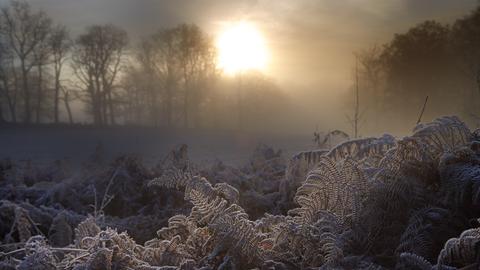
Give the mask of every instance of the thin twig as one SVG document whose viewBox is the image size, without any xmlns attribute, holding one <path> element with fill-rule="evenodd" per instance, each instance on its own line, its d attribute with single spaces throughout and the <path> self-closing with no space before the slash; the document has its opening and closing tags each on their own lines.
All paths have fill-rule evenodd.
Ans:
<svg viewBox="0 0 480 270">
<path fill-rule="evenodd" d="M 99 211 L 102 212 L 103 212 L 104 209 L 108 204 L 111 200 L 112 198 L 108 193 L 111 186 L 118 173 L 119 169 L 118 166 L 113 173 L 108 183 L 103 197 L 102 200 Z"/>
<path fill-rule="evenodd" d="M 0 245 L 0 248 L 14 246 L 21 246 L 25 244 L 27 242 L 18 242 L 14 243 L 8 243 Z"/>
<path fill-rule="evenodd" d="M 425 110 L 429 97 L 428 95 L 427 95 L 424 103 L 420 114 L 416 124 L 418 125 L 420 123 Z"/>
<path fill-rule="evenodd" d="M 17 253 L 24 252 L 25 250 L 25 248 L 21 248 L 23 249 L 19 249 L 11 251 L 6 253 L 0 252 L 0 257 L 7 256 L 9 256 Z"/>
<path fill-rule="evenodd" d="M 69 252 L 87 252 L 89 251 L 85 249 L 69 248 L 59 248 L 51 247 L 50 249 L 54 251 Z"/>
<path fill-rule="evenodd" d="M 27 216 L 26 216 L 29 221 L 37 232 L 39 234 L 43 236 L 45 236 L 38 227 L 37 225 L 28 214 Z"/>
<path fill-rule="evenodd" d="M 55 248 L 51 247 L 50 250 L 60 252 L 87 252 L 89 251 L 85 249 L 69 248 Z M 9 256 L 18 253 L 27 251 L 26 250 L 26 248 L 23 248 L 19 249 L 12 251 L 6 253 L 0 252 L 0 257 L 5 256 Z"/>
<path fill-rule="evenodd" d="M 75 263 L 81 259 L 82 259 L 86 257 L 90 256 L 90 253 L 86 253 L 81 255 L 80 255 L 67 263 L 67 266 L 71 266 L 75 264 L 73 263 Z"/>
</svg>

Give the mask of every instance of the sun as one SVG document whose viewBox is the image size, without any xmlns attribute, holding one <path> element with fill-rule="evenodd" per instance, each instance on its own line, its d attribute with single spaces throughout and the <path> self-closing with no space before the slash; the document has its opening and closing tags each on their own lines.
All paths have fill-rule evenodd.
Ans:
<svg viewBox="0 0 480 270">
<path fill-rule="evenodd" d="M 264 39 L 259 30 L 251 23 L 242 21 L 242 22 L 233 23 L 226 27 L 222 33 L 217 37 L 218 61 L 218 66 L 225 72 L 229 74 L 236 74 L 243 71 L 252 70 L 265 71 L 267 63 L 267 51 Z"/>
</svg>

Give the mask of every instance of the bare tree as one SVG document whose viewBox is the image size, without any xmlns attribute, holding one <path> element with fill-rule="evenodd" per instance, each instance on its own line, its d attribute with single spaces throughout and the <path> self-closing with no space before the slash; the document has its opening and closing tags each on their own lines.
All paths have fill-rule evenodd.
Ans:
<svg viewBox="0 0 480 270">
<path fill-rule="evenodd" d="M 454 55 L 456 56 L 457 63 L 456 67 L 467 82 L 466 84 L 468 89 L 466 107 L 468 114 L 478 121 L 478 116 L 480 113 L 479 107 L 480 87 L 480 7 L 477 7 L 472 13 L 458 20 L 453 24 L 450 38 L 450 42 L 452 46 Z"/>
<path fill-rule="evenodd" d="M 54 72 L 54 122 L 57 123 L 59 122 L 59 110 L 60 92 L 62 89 L 61 77 L 64 64 L 67 58 L 68 53 L 71 47 L 71 41 L 66 26 L 58 25 L 52 30 L 52 34 L 50 36 L 49 42 L 52 55 L 52 59 Z M 66 106 L 69 117 L 70 122 L 72 122 L 71 111 L 69 110 L 69 106 Z M 67 101 L 69 97 L 63 97 Z M 64 91 L 61 92 L 65 93 Z"/>
<path fill-rule="evenodd" d="M 152 90 L 155 86 L 151 80 L 151 74 L 145 73 L 142 68 L 132 64 L 127 69 L 121 83 L 123 91 L 122 96 L 122 112 L 125 123 L 146 124 L 155 124 L 156 119 L 155 114 L 152 114 L 153 111 L 157 112 L 158 104 L 154 101 L 151 100 L 153 90 Z M 156 98 L 156 94 L 153 94 L 153 97 Z"/>
<path fill-rule="evenodd" d="M 69 89 L 68 90 L 65 86 L 61 85 L 60 88 L 62 92 L 63 96 L 62 98 L 64 102 L 65 108 L 67 112 L 68 120 L 69 118 L 69 123 L 72 124 L 74 123 L 73 116 L 70 104 L 71 102 L 74 98 L 73 91 Z"/>
<path fill-rule="evenodd" d="M 165 29 L 167 30 L 162 30 L 152 36 L 144 46 L 150 49 L 153 62 L 151 63 L 156 76 L 161 83 L 161 85 L 163 92 L 164 108 L 167 126 L 173 126 L 174 99 L 177 93 L 180 77 L 179 59 L 178 32 L 176 29 Z"/>
<path fill-rule="evenodd" d="M 35 98 L 36 102 L 35 107 L 35 121 L 37 124 L 41 122 L 42 116 L 44 109 L 43 107 L 46 102 L 46 87 L 45 72 L 49 63 L 51 54 L 51 49 L 48 43 L 49 36 L 45 36 L 34 49 L 33 52 L 34 64 L 37 70 L 35 87 L 36 89 Z"/>
<path fill-rule="evenodd" d="M 115 26 L 111 25 L 95 25 L 87 28 L 86 32 L 78 37 L 76 41 L 72 56 L 72 67 L 76 76 L 83 85 L 95 124 L 101 125 L 105 125 L 109 123 L 115 124 L 114 92 L 114 86 L 122 67 L 123 61 L 126 55 L 126 48 L 128 44 L 128 39 L 126 31 Z"/>
<path fill-rule="evenodd" d="M 358 75 L 363 83 L 364 87 L 363 89 L 364 95 L 369 97 L 368 99 L 364 99 L 364 106 L 371 108 L 375 122 L 376 127 L 378 126 L 381 113 L 384 110 L 383 105 L 384 98 L 382 88 L 384 85 L 385 77 L 384 66 L 382 60 L 382 47 L 375 45 L 356 54 L 359 66 Z"/>
<path fill-rule="evenodd" d="M 189 118 L 190 110 L 197 118 L 194 124 L 198 125 L 199 106 L 203 99 L 206 83 L 215 76 L 216 70 L 215 58 L 216 58 L 212 40 L 196 25 L 192 25 L 182 24 L 176 28 L 179 36 L 180 68 L 181 66 L 184 88 L 183 121 L 186 128 L 189 124 Z"/>
<path fill-rule="evenodd" d="M 353 128 L 354 138 L 358 138 L 358 135 L 360 123 L 362 116 L 360 112 L 360 86 L 359 75 L 358 60 L 358 56 L 356 56 L 355 72 L 354 77 L 355 75 L 354 92 L 354 112 L 353 117 L 347 116 L 348 121 L 349 121 Z"/>
<path fill-rule="evenodd" d="M 184 24 L 176 27 L 161 30 L 148 38 L 144 39 L 138 49 L 137 59 L 149 82 L 149 86 L 141 86 L 149 89 L 148 95 L 150 100 L 148 105 L 153 124 L 158 125 L 159 108 L 163 108 L 166 125 L 172 126 L 175 116 L 183 118 L 184 127 L 192 124 L 199 125 L 200 119 L 200 109 L 206 98 L 207 91 L 218 74 L 215 61 L 216 57 L 212 39 L 197 26 Z"/>
<path fill-rule="evenodd" d="M 0 97 L 4 104 L 7 104 L 10 120 L 15 123 L 17 120 L 16 114 L 17 108 L 18 84 L 17 83 L 17 72 L 14 65 L 14 58 L 13 54 L 9 48 L 4 43 L 0 43 L 0 82 L 1 80 L 0 89 L 1 94 Z M 2 112 L 4 110 L 2 107 Z"/>
<path fill-rule="evenodd" d="M 160 100 L 163 88 L 160 76 L 158 73 L 157 64 L 157 50 L 151 37 L 143 40 L 140 44 L 137 49 L 136 59 L 138 63 L 138 67 L 132 67 L 128 73 L 127 78 L 128 81 L 125 81 L 124 87 L 138 91 L 145 89 L 145 93 L 147 98 L 145 107 L 147 111 L 149 122 L 154 126 L 158 126 L 160 123 L 160 111 L 161 107 Z M 143 74 L 143 77 L 138 75 Z"/>
<path fill-rule="evenodd" d="M 31 95 L 29 84 L 29 77 L 31 69 L 35 66 L 35 59 L 33 56 L 33 52 L 45 38 L 48 35 L 51 22 L 50 18 L 43 12 L 32 12 L 29 4 L 25 1 L 21 1 L 13 0 L 9 6 L 1 8 L 0 32 L 18 59 L 20 64 L 22 88 L 24 101 L 24 121 L 30 124 L 32 116 Z"/>
</svg>

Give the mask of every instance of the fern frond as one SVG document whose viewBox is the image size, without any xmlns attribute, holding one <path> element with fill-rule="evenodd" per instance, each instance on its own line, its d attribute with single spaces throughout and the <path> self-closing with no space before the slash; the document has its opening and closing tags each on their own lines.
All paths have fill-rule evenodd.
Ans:
<svg viewBox="0 0 480 270">
<path fill-rule="evenodd" d="M 226 249 L 237 257 L 246 258 L 248 263 L 257 263 L 263 260 L 263 254 L 260 248 L 260 242 L 265 239 L 264 235 L 257 233 L 254 227 L 254 223 L 248 220 L 248 216 L 242 208 L 235 204 L 231 204 L 221 197 L 212 192 L 211 186 L 205 178 L 201 178 L 193 184 L 188 186 L 186 192 L 190 193 L 189 198 L 194 206 L 190 215 L 189 219 L 195 221 L 201 225 L 207 225 L 212 231 L 212 236 L 217 246 L 217 249 Z M 231 241 L 225 241 L 225 239 L 231 239 Z"/>
<path fill-rule="evenodd" d="M 25 244 L 25 250 L 26 256 L 24 260 L 18 265 L 17 270 L 55 270 L 57 269 L 56 265 L 57 263 L 55 258 L 50 248 L 47 246 L 45 238 L 37 235 L 30 238 Z"/>
<path fill-rule="evenodd" d="M 74 242 L 77 247 L 81 247 L 84 248 L 81 244 L 83 239 L 89 237 L 94 237 L 98 234 L 99 234 L 101 230 L 99 226 L 97 225 L 94 217 L 93 216 L 89 216 L 84 220 L 80 223 L 77 226 L 74 230 L 75 239 Z"/>
<path fill-rule="evenodd" d="M 436 173 L 435 162 L 427 152 L 425 144 L 421 143 L 418 139 L 411 137 L 406 137 L 401 140 L 397 141 L 396 146 L 387 152 L 378 165 L 379 169 L 375 176 L 376 181 L 385 183 L 398 180 L 400 178 L 407 176 L 413 176 L 423 180 L 423 181 L 428 182 L 432 174 Z"/>
<path fill-rule="evenodd" d="M 183 215 L 176 215 L 168 219 L 168 227 L 165 227 L 157 231 L 157 235 L 158 235 L 160 239 L 167 240 L 171 240 L 173 237 L 178 236 L 184 241 L 188 238 L 189 234 L 193 232 L 197 228 L 193 223 L 189 221 L 187 217 Z"/>
<path fill-rule="evenodd" d="M 300 223 L 296 220 L 287 219 L 287 221 L 278 225 L 279 227 L 273 240 L 273 245 L 271 253 L 271 258 L 277 261 L 296 265 L 297 268 L 309 266 L 320 266 L 326 263 L 332 265 L 343 258 L 343 253 L 341 248 L 342 244 L 340 234 L 343 228 L 336 216 L 320 209 L 316 216 L 316 220 L 312 223 Z"/>
<path fill-rule="evenodd" d="M 365 163 L 369 165 L 376 165 L 377 163 L 389 149 L 393 148 L 395 144 L 395 140 L 393 136 L 389 135 L 385 135 L 377 139 L 374 137 L 350 140 L 342 143 L 336 146 L 327 153 L 326 155 L 336 162 L 340 162 L 344 160 L 348 157 L 353 159 L 358 162 Z"/>
<path fill-rule="evenodd" d="M 184 189 L 185 194 L 184 199 L 186 200 L 190 200 L 190 194 L 192 190 L 201 191 L 203 194 L 211 199 L 214 199 L 219 196 L 225 199 L 230 203 L 238 203 L 239 197 L 238 190 L 226 183 L 217 183 L 214 188 L 209 181 L 190 170 L 182 170 L 172 167 L 165 172 L 161 177 L 151 180 L 148 185 L 151 186 L 156 186 L 168 188 L 173 188 L 179 190 Z"/>
<path fill-rule="evenodd" d="M 397 264 L 395 269 L 402 270 L 432 270 L 433 268 L 432 264 L 431 264 L 426 260 L 422 257 L 418 255 L 406 252 L 400 254 L 398 263 Z"/>
<path fill-rule="evenodd" d="M 228 250 L 232 252 L 240 252 L 240 254 L 250 262 L 258 263 L 263 261 L 263 254 L 260 243 L 267 238 L 262 234 L 257 233 L 254 228 L 253 223 L 239 215 L 227 215 L 229 214 L 220 216 L 212 222 L 209 226 L 213 231 L 218 243 L 222 243 L 222 245 L 229 245 Z"/>
<path fill-rule="evenodd" d="M 474 215 L 476 215 L 480 206 L 480 157 L 473 149 L 466 147 L 462 147 L 446 153 L 441 156 L 438 168 L 440 176 L 440 187 L 444 195 L 444 203 L 450 207 L 457 209 L 462 209 L 463 211 L 470 212 Z"/>
<path fill-rule="evenodd" d="M 54 218 L 48 232 L 49 241 L 52 246 L 63 247 L 69 245 L 71 242 L 73 237 L 73 233 L 72 229 L 68 223 L 66 213 L 62 211 L 58 214 Z"/>
<path fill-rule="evenodd" d="M 298 189 L 294 199 L 301 207 L 301 209 L 291 211 L 290 214 L 295 214 L 300 216 L 297 222 L 314 222 L 313 218 L 318 210 L 327 210 L 335 214 L 342 222 L 351 221 L 361 208 L 361 204 L 363 200 L 368 187 L 366 178 L 356 162 L 352 158 L 347 158 L 341 163 L 337 163 L 329 157 L 323 157 L 316 169 L 310 172 L 302 186 Z"/>
<path fill-rule="evenodd" d="M 19 240 L 22 242 L 26 242 L 32 235 L 33 229 L 33 224 L 31 224 L 29 216 L 27 211 L 21 207 L 16 205 L 14 207 L 14 212 L 15 218 L 14 220 L 15 226 L 19 236 Z"/>
<path fill-rule="evenodd" d="M 464 267 L 475 263 L 479 255 L 478 252 L 478 247 L 480 244 L 480 228 L 472 228 L 474 229 L 469 229 L 461 233 L 461 235 L 457 238 L 452 238 L 448 240 L 445 244 L 438 257 L 437 264 L 438 267 L 448 266 L 455 267 Z"/>
<path fill-rule="evenodd" d="M 403 233 L 398 246 L 395 252 L 397 255 L 406 252 L 418 255 L 426 259 L 431 262 L 435 262 L 440 252 L 442 246 L 449 238 L 457 235 L 468 227 L 468 221 L 466 218 L 456 215 L 445 209 L 428 207 L 415 212 L 410 219 L 407 227 Z"/>
<path fill-rule="evenodd" d="M 437 160 L 443 153 L 468 144 L 472 140 L 474 136 L 466 125 L 455 116 L 447 116 L 438 118 L 432 122 L 425 124 L 419 124 L 414 130 L 413 138 L 417 138 L 420 142 L 428 146 L 426 149 L 433 159 Z"/>
<path fill-rule="evenodd" d="M 238 204 L 239 200 L 239 193 L 237 189 L 226 183 L 219 183 L 215 184 L 214 189 L 218 196 L 222 197 L 230 203 L 234 204 Z"/>
<path fill-rule="evenodd" d="M 164 173 L 159 177 L 149 181 L 148 185 L 149 187 L 153 186 L 166 187 L 164 188 L 175 189 L 179 190 L 185 187 L 189 181 L 193 178 L 194 174 L 191 170 L 181 170 L 175 167 L 171 167 L 166 169 Z"/>
<path fill-rule="evenodd" d="M 145 244 L 145 248 L 141 250 L 140 255 L 140 259 L 152 265 L 174 265 L 179 266 L 185 260 L 192 257 L 184 250 L 184 246 L 181 242 L 181 238 L 177 235 L 169 240 L 155 241 L 155 243 L 150 242 Z"/>
</svg>

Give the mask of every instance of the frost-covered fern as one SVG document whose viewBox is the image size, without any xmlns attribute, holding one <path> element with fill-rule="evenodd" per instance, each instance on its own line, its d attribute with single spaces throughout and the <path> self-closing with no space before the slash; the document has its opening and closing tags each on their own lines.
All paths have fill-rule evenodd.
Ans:
<svg viewBox="0 0 480 270">
<path fill-rule="evenodd" d="M 417 125 L 414 130 L 413 138 L 417 139 L 422 143 L 427 146 L 426 149 L 433 159 L 438 159 L 444 152 L 453 150 L 456 148 L 464 146 L 468 144 L 473 139 L 473 135 L 465 124 L 455 116 L 446 116 L 437 119 L 430 123 Z"/>
<path fill-rule="evenodd" d="M 480 244 L 480 228 L 474 228 L 462 232 L 458 238 L 452 238 L 448 240 L 445 244 L 438 257 L 437 265 L 438 269 L 445 269 L 442 267 L 462 267 L 471 266 L 476 263 L 477 270 L 480 266 L 478 260 L 479 256 L 479 252 L 478 248 Z"/>
<path fill-rule="evenodd" d="M 326 210 L 336 215 L 342 223 L 350 222 L 354 219 L 361 208 L 362 202 L 368 188 L 368 182 L 359 166 L 353 159 L 347 158 L 341 163 L 336 163 L 331 158 L 323 157 L 316 169 L 310 172 L 306 180 L 296 192 L 295 200 L 301 207 L 289 212 L 299 216 L 298 222 L 308 223 L 315 222 L 315 213 L 321 210 Z"/>
<path fill-rule="evenodd" d="M 40 184 L 29 187 L 9 181 L 0 183 L 0 220 L 0 233 L 3 237 L 0 246 L 0 269 L 57 269 L 78 270 L 91 269 L 188 270 L 211 269 L 408 269 L 478 269 L 480 236 L 475 219 L 479 218 L 480 192 L 480 147 L 478 131 L 471 133 L 465 125 L 455 117 L 443 117 L 431 123 L 419 125 L 411 136 L 396 140 L 390 136 L 353 140 L 340 144 L 328 152 L 312 150 L 297 156 L 297 161 L 307 161 L 310 172 L 305 178 L 297 179 L 298 190 L 288 183 L 289 177 L 280 182 L 286 163 L 279 152 L 264 145 L 259 146 L 248 163 L 238 168 L 220 163 L 201 170 L 188 160 L 185 145 L 175 149 L 159 167 L 149 170 L 135 158 L 124 157 L 115 161 L 106 169 L 89 170 L 82 176 L 89 179 L 55 184 L 45 190 Z M 95 210 L 97 192 L 112 202 L 111 207 L 98 216 Z M 152 187 L 182 190 L 188 203 L 184 203 L 178 193 Z M 139 229 L 147 232 L 140 242 L 134 235 Z M 126 210 L 135 212 L 135 216 L 121 217 Z M 294 192 L 297 206 L 291 206 Z M 252 209 L 257 220 L 249 219 Z M 281 200 L 291 195 L 289 204 Z M 288 168 L 296 177 L 301 173 Z M 94 216 L 87 215 L 94 210 Z M 154 179 L 148 183 L 144 179 Z"/>
<path fill-rule="evenodd" d="M 386 134 L 379 138 L 373 138 L 375 137 L 350 140 L 342 143 L 336 146 L 325 155 L 338 162 L 340 162 L 348 157 L 353 159 L 362 164 L 371 167 L 375 167 L 387 151 L 392 148 L 395 144 L 395 138 L 390 135 Z"/>
</svg>

